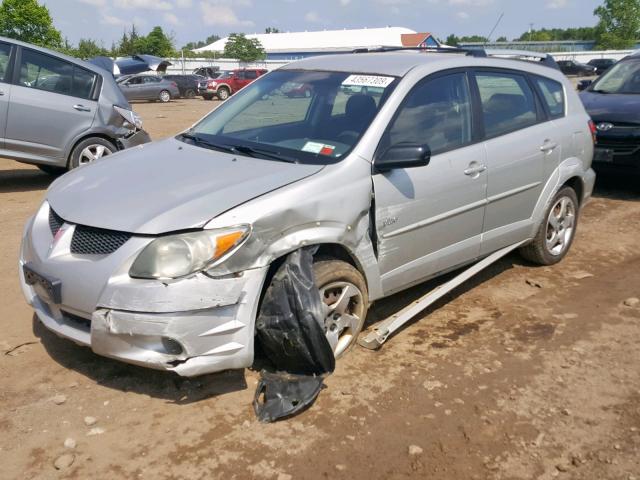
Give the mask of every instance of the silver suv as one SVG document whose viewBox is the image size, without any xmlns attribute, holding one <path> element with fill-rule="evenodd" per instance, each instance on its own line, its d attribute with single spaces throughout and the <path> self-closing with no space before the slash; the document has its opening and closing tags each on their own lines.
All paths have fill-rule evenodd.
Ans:
<svg viewBox="0 0 640 480">
<path fill-rule="evenodd" d="M 0 37 L 0 118 L 5 119 L 0 130 L 0 155 L 26 163 L 34 164 L 47 173 L 60 173 L 123 149 L 150 141 L 148 134 L 143 130 L 141 120 L 131 109 L 111 74 L 92 64 L 32 45 L 10 39 Z"/>
<path fill-rule="evenodd" d="M 46 327 L 107 357 L 190 376 L 251 365 L 254 355 L 254 334 L 264 292 L 290 252 L 315 245 L 315 282 L 326 305 L 325 332 L 337 358 L 355 343 L 371 302 L 457 268 L 483 261 L 505 248 L 521 246 L 526 259 L 548 266 L 564 258 L 575 235 L 580 209 L 591 195 L 596 174 L 590 169 L 594 143 L 589 118 L 567 78 L 557 70 L 541 63 L 459 53 L 425 53 L 400 51 L 315 57 L 296 62 L 261 77 L 184 133 L 67 174 L 52 184 L 40 209 L 26 224 L 20 258 L 21 281 L 26 298 Z M 292 85 L 301 86 L 309 95 L 287 96 Z"/>
</svg>

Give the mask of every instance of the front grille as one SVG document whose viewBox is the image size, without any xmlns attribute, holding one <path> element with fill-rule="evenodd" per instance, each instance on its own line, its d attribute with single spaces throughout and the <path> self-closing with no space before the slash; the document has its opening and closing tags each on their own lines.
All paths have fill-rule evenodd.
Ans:
<svg viewBox="0 0 640 480">
<path fill-rule="evenodd" d="M 606 143 L 598 141 L 597 143 L 597 147 L 602 149 L 606 149 L 613 150 L 615 155 L 632 155 L 636 153 L 640 150 L 640 146 L 627 143 L 625 144 L 613 142 L 610 140 L 608 138 Z"/>
<path fill-rule="evenodd" d="M 101 255 L 106 255 L 114 252 L 130 239 L 132 235 L 129 233 L 85 226 L 77 225 L 72 238 L 70 251 L 74 254 Z"/>
<path fill-rule="evenodd" d="M 50 230 L 53 236 L 58 232 L 64 223 L 64 220 L 58 215 L 56 213 L 50 206 L 49 208 L 49 224 Z"/>
</svg>

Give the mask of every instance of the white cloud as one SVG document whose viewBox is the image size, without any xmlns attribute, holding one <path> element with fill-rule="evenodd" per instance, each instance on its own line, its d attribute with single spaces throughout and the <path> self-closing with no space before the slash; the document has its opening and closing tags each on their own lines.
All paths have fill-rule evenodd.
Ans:
<svg viewBox="0 0 640 480">
<path fill-rule="evenodd" d="M 165 22 L 171 25 L 178 26 L 178 25 L 182 25 L 182 23 L 178 17 L 174 14 L 169 12 L 167 12 L 163 14 L 163 18 Z"/>
<path fill-rule="evenodd" d="M 126 26 L 130 24 L 130 21 L 111 15 L 105 12 L 101 12 L 101 18 L 100 23 L 107 25 L 118 26 Z"/>
<path fill-rule="evenodd" d="M 352 0 L 339 0 L 340 5 L 344 7 L 345 6 L 349 5 L 351 1 Z"/>
<path fill-rule="evenodd" d="M 94 6 L 102 7 L 106 6 L 106 0 L 78 0 L 82 3 L 83 3 Z"/>
<path fill-rule="evenodd" d="M 171 3 L 165 0 L 114 0 L 114 6 L 118 8 L 131 9 L 138 8 L 142 8 L 160 10 L 170 10 L 174 7 Z"/>
<path fill-rule="evenodd" d="M 230 6 L 222 2 L 214 0 L 206 0 L 200 2 L 200 6 L 203 16 L 203 21 L 206 25 L 215 26 L 235 27 L 236 26 L 250 26 L 254 25 L 254 22 L 247 20 L 241 20 Z M 243 1 L 235 2 L 243 6 L 248 6 L 251 2 Z"/>
<path fill-rule="evenodd" d="M 192 6 L 192 0 L 176 0 L 176 6 L 180 8 L 188 8 Z"/>
<path fill-rule="evenodd" d="M 547 0 L 545 7 L 548 9 L 560 9 L 565 8 L 569 5 L 569 1 L 567 0 Z"/>
<path fill-rule="evenodd" d="M 306 13 L 305 17 L 304 17 L 307 22 L 314 23 L 321 23 L 321 19 L 319 15 L 316 11 L 310 11 Z"/>
<path fill-rule="evenodd" d="M 470 16 L 467 12 L 463 11 L 461 11 L 456 13 L 456 17 L 461 20 L 467 20 Z"/>
<path fill-rule="evenodd" d="M 454 6 L 461 6 L 480 7 L 487 6 L 494 3 L 494 0 L 448 0 L 448 4 Z"/>
</svg>

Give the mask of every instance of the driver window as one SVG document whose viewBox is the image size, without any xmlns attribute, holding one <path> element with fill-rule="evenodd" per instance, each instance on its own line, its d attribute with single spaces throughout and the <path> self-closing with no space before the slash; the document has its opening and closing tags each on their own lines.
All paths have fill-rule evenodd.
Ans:
<svg viewBox="0 0 640 480">
<path fill-rule="evenodd" d="M 229 133 L 243 131 L 263 127 L 267 127 L 305 121 L 313 98 L 311 84 L 285 83 L 282 87 L 265 94 L 259 99 L 232 119 L 224 126 L 223 133 Z"/>
<path fill-rule="evenodd" d="M 471 120 L 471 102 L 466 73 L 457 73 L 421 82 L 408 94 L 383 138 L 382 151 L 396 144 L 407 143 L 428 145 L 433 155 L 461 147 L 471 142 L 472 137 Z"/>
</svg>

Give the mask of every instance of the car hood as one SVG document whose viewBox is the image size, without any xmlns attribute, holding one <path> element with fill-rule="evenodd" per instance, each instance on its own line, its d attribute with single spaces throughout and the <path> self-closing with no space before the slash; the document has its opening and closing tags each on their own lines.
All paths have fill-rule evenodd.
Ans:
<svg viewBox="0 0 640 480">
<path fill-rule="evenodd" d="M 314 174 L 323 169 L 322 165 L 295 164 L 233 155 L 186 144 L 173 138 L 129 149 L 67 173 L 54 182 L 47 193 L 47 199 L 53 210 L 67 222 L 140 234 L 155 234 L 202 227 L 211 219 L 238 205 Z"/>
<path fill-rule="evenodd" d="M 580 97 L 587 111 L 595 122 L 603 121 L 627 123 L 636 123 L 640 124 L 640 94 L 605 94 L 588 91 L 584 91 L 580 93 Z"/>
</svg>

